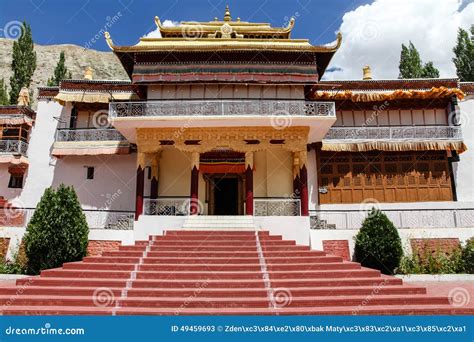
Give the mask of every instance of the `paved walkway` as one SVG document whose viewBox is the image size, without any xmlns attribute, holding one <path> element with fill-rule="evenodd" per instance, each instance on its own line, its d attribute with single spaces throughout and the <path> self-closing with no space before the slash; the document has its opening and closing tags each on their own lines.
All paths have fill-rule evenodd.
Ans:
<svg viewBox="0 0 474 342">
<path fill-rule="evenodd" d="M 474 307 L 474 283 L 466 281 L 456 282 L 437 281 L 411 282 L 405 281 L 406 284 L 427 287 L 427 295 L 444 296 L 449 296 L 453 297 L 453 305 L 460 305 L 466 303 L 465 305 L 469 307 Z"/>
</svg>

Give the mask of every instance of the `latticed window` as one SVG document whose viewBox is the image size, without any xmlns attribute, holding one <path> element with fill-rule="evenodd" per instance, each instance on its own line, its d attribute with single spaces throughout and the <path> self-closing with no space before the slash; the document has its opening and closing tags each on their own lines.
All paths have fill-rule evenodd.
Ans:
<svg viewBox="0 0 474 342">
<path fill-rule="evenodd" d="M 373 199 L 380 202 L 451 201 L 453 197 L 447 154 L 443 151 L 423 151 L 421 152 L 397 152 L 335 153 L 321 152 L 319 158 L 319 185 L 321 189 L 320 194 L 320 203 L 359 203 L 365 199 Z"/>
</svg>

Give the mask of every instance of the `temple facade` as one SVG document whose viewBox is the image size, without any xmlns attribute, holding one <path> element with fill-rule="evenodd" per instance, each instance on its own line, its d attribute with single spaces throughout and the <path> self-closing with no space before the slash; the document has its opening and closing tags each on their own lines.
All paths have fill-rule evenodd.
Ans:
<svg viewBox="0 0 474 342">
<path fill-rule="evenodd" d="M 454 79 L 373 80 L 368 67 L 361 71 L 361 80 L 343 81 L 321 81 L 326 69 L 342 42 L 340 34 L 333 43 L 315 47 L 305 39 L 292 39 L 293 19 L 283 28 L 233 19 L 228 9 L 223 19 L 200 23 L 184 22 L 175 27 L 165 27 L 154 18 L 163 38 L 142 38 L 135 46 L 117 46 L 108 32 L 105 38 L 131 79 L 120 81 L 95 80 L 92 69 L 86 70 L 83 80 L 63 80 L 59 87 L 40 87 L 36 113 L 25 102 L 17 106 L 0 107 L 1 140 L 0 189 L 2 211 L 3 239 L 19 244 L 25 227 L 45 188 L 63 183 L 74 186 L 88 219 L 93 242 L 130 243 L 165 229 L 213 224 L 212 217 L 227 217 L 217 224 L 263 227 L 320 249 L 326 241 L 346 241 L 350 249 L 352 237 L 370 208 L 376 207 L 385 211 L 406 238 L 467 239 L 474 222 L 473 159 L 474 85 Z"/>
</svg>

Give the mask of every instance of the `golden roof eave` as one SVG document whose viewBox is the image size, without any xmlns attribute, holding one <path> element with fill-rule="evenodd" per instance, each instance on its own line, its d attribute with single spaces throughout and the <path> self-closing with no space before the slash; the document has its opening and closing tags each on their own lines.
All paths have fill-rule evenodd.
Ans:
<svg viewBox="0 0 474 342">
<path fill-rule="evenodd" d="M 307 39 L 254 39 L 234 38 L 230 39 L 210 38 L 201 38 L 192 40 L 183 38 L 141 38 L 139 44 L 132 46 L 118 46 L 114 45 L 109 33 L 105 32 L 105 38 L 108 45 L 114 52 L 136 52 L 171 51 L 198 51 L 205 50 L 224 51 L 235 50 L 233 51 L 244 50 L 252 51 L 259 50 L 284 51 L 295 51 L 316 52 L 329 53 L 337 51 L 341 44 L 342 40 L 342 35 L 338 33 L 336 42 L 332 45 L 316 46 L 311 45 Z"/>
<path fill-rule="evenodd" d="M 271 27 L 269 23 L 254 23 L 238 21 L 221 21 L 199 22 L 181 22 L 180 25 L 174 26 L 163 26 L 158 16 L 155 16 L 155 23 L 160 32 L 165 33 L 181 33 L 189 29 L 198 29 L 203 32 L 203 34 L 213 33 L 225 24 L 229 25 L 238 33 L 267 34 L 290 34 L 295 24 L 295 19 L 292 17 L 286 27 L 279 27 L 277 28 Z"/>
</svg>

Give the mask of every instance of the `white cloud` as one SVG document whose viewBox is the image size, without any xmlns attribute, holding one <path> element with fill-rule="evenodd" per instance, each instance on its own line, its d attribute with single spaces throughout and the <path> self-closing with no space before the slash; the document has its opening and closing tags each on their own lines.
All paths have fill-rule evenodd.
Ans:
<svg viewBox="0 0 474 342">
<path fill-rule="evenodd" d="M 426 0 L 375 0 L 372 4 L 361 6 L 350 12 L 345 13 L 339 30 L 343 35 L 342 45 L 331 62 L 330 67 L 336 69 L 332 72 L 326 72 L 324 79 L 362 79 L 362 66 L 371 65 L 373 77 L 377 79 L 397 78 L 401 44 L 411 40 L 420 53 L 421 57 L 424 62 L 431 60 L 439 70 L 441 77 L 456 77 L 455 68 L 452 62 L 453 53 L 452 49 L 456 42 L 458 27 L 469 28 L 474 22 L 474 2 L 464 3 L 458 0 L 444 0 L 440 1 Z"/>
<path fill-rule="evenodd" d="M 161 38 L 161 34 L 158 28 L 156 28 L 156 29 L 148 33 L 143 37 L 147 38 Z M 169 20 L 165 20 L 161 23 L 165 27 L 172 27 L 180 25 L 178 24 L 180 23 L 175 21 Z"/>
</svg>

